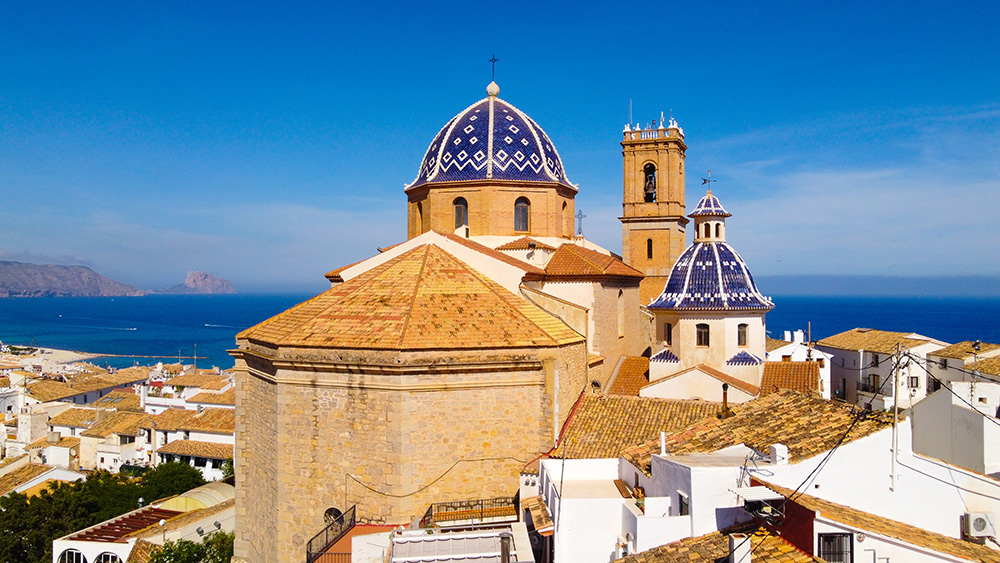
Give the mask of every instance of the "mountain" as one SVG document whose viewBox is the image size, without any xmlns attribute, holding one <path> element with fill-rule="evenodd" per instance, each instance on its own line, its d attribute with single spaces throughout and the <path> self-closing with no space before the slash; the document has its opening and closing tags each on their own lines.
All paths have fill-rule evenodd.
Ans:
<svg viewBox="0 0 1000 563">
<path fill-rule="evenodd" d="M 229 280 L 218 278 L 207 272 L 193 271 L 189 271 L 186 278 L 185 282 L 156 292 L 159 294 L 235 294 L 237 292 L 232 284 Z"/>
<path fill-rule="evenodd" d="M 107 278 L 84 266 L 42 265 L 8 261 L 0 261 L 0 297 L 99 297 L 142 296 L 148 292 Z"/>
</svg>

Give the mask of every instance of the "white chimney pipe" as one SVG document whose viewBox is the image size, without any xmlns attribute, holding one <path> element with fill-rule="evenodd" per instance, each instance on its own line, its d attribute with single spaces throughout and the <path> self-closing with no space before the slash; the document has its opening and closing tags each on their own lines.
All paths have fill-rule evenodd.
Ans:
<svg viewBox="0 0 1000 563">
<path fill-rule="evenodd" d="M 665 431 L 661 431 L 660 436 L 660 454 L 662 455 L 666 455 L 666 433 Z"/>
<path fill-rule="evenodd" d="M 746 534 L 739 533 L 729 535 L 729 563 L 750 563 L 752 555 L 752 550 L 751 541 L 749 540 L 750 536 Z"/>
</svg>

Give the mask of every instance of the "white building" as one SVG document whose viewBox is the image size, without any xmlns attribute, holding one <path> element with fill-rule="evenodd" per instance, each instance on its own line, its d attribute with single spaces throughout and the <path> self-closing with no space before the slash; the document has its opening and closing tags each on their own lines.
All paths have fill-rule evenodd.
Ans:
<svg viewBox="0 0 1000 563">
<path fill-rule="evenodd" d="M 1000 478 L 1000 420 L 996 417 L 1000 409 L 1000 384 L 987 381 L 972 382 L 951 381 L 948 385 L 935 392 L 913 407 L 910 416 L 913 434 L 913 448 L 915 452 L 984 474 Z"/>
<path fill-rule="evenodd" d="M 927 367 L 932 379 L 929 383 L 929 392 L 937 391 L 944 383 L 952 381 L 970 381 L 975 370 L 969 366 L 981 360 L 1000 357 L 1000 344 L 996 344 L 977 341 L 963 341 L 927 354 Z"/>
<path fill-rule="evenodd" d="M 870 405 L 875 410 L 892 409 L 897 400 L 900 408 L 910 408 L 927 395 L 929 378 L 925 369 L 927 355 L 948 346 L 946 343 L 914 333 L 893 332 L 864 328 L 857 328 L 817 341 L 817 348 L 832 355 L 831 378 L 831 395 L 842 398 L 848 402 L 864 406 Z M 901 355 L 898 374 L 894 372 L 896 353 Z"/>
</svg>

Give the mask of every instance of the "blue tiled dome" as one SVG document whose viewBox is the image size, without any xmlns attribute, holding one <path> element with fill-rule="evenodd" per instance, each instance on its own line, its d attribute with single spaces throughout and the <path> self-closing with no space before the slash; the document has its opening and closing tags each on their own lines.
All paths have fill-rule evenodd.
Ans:
<svg viewBox="0 0 1000 563">
<path fill-rule="evenodd" d="M 726 211 L 717 197 L 712 194 L 710 189 L 705 196 L 699 201 L 695 208 L 688 216 L 692 218 L 702 216 L 716 216 L 729 217 L 732 215 Z"/>
<path fill-rule="evenodd" d="M 704 242 L 690 245 L 675 263 L 663 292 L 648 307 L 652 309 L 684 310 L 773 310 L 774 304 L 759 292 L 751 274 L 744 261 L 734 249 L 725 242 Z"/>
<path fill-rule="evenodd" d="M 548 136 L 531 118 L 513 106 L 497 97 L 498 88 L 491 83 L 487 97 L 470 106 L 450 120 L 435 137 L 424 156 L 416 180 L 407 189 L 426 184 L 479 180 L 500 180 L 530 182 L 558 183 L 576 190 L 566 177 L 560 157 Z"/>
</svg>

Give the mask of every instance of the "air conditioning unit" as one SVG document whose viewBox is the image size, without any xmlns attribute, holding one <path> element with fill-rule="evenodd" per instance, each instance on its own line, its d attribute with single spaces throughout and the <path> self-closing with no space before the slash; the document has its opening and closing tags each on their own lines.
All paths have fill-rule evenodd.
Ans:
<svg viewBox="0 0 1000 563">
<path fill-rule="evenodd" d="M 996 537 L 995 520 L 993 513 L 966 513 L 964 519 L 964 530 L 966 535 L 970 537 Z"/>
</svg>

